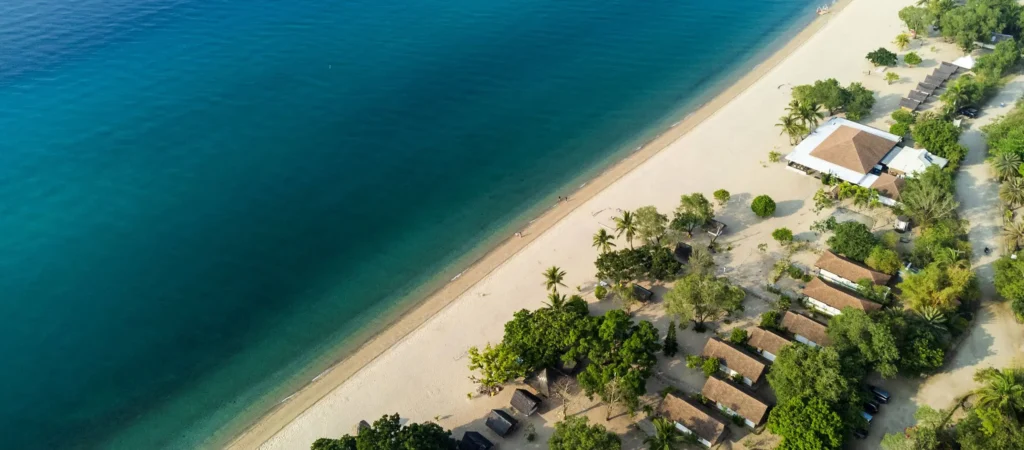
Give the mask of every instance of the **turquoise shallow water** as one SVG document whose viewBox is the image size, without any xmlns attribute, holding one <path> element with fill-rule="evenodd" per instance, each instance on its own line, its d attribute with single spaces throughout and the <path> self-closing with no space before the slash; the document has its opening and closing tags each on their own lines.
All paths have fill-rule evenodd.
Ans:
<svg viewBox="0 0 1024 450">
<path fill-rule="evenodd" d="M 815 3 L 808 0 L 734 0 L 730 2 L 533 0 L 300 1 L 248 0 L 8 0 L 0 3 L 0 328 L 0 434 L 4 448 L 188 448 L 216 443 L 213 432 L 245 423 L 331 362 L 322 355 L 380 314 L 466 254 L 581 177 L 670 122 L 766 46 L 811 17 Z"/>
</svg>

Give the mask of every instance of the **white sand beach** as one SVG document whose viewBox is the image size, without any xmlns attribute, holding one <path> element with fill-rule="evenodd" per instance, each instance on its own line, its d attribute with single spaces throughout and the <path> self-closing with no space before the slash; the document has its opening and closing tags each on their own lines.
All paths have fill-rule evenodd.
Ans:
<svg viewBox="0 0 1024 450">
<path fill-rule="evenodd" d="M 589 292 L 594 283 L 596 249 L 591 246 L 591 235 L 601 227 L 612 227 L 612 216 L 645 205 L 655 205 L 664 213 L 675 209 L 680 195 L 699 191 L 710 197 L 713 191 L 724 188 L 732 193 L 732 201 L 718 216 L 730 228 L 719 243 L 730 246 L 728 266 L 738 273 L 760 273 L 740 266 L 762 264 L 757 244 L 771 241 L 770 231 L 785 226 L 799 233 L 820 217 L 812 213 L 812 197 L 821 182 L 767 161 L 769 151 L 789 152 L 791 146 L 775 125 L 790 99 L 790 87 L 832 77 L 844 84 L 857 81 L 876 92 L 877 104 L 865 123 L 887 129 L 888 116 L 906 93 L 941 61 L 960 56 L 951 46 L 939 49 L 915 48 L 925 62 L 918 68 L 893 68 L 905 79 L 890 85 L 877 73 L 865 74 L 870 67 L 864 55 L 882 45 L 894 50 L 891 40 L 903 29 L 896 12 L 914 0 L 855 0 L 842 3 L 725 93 L 670 132 L 604 174 L 523 232 L 526 237 L 510 240 L 439 293 L 269 415 L 236 440 L 231 448 L 306 449 L 314 439 L 351 433 L 356 423 L 396 412 L 413 421 L 435 420 L 459 438 L 465 430 L 481 430 L 484 414 L 508 399 L 509 388 L 496 398 L 466 399 L 476 386 L 469 379 L 467 347 L 500 341 L 504 325 L 518 309 L 540 307 L 546 296 L 540 272 L 554 264 L 567 272 L 567 291 Z M 779 204 L 775 217 L 760 221 L 748 210 L 751 198 L 765 193 Z M 538 425 L 539 440 L 523 448 L 541 448 L 558 413 L 544 414 L 544 430 Z M 680 335 L 684 352 L 695 351 L 697 335 L 690 332 Z M 763 277 L 733 280 L 749 288 L 763 285 Z M 663 330 L 668 321 L 646 316 L 661 313 L 644 311 L 638 316 L 653 320 Z M 588 412 L 604 419 L 603 406 Z M 595 305 L 592 310 L 603 310 L 616 305 Z"/>
</svg>

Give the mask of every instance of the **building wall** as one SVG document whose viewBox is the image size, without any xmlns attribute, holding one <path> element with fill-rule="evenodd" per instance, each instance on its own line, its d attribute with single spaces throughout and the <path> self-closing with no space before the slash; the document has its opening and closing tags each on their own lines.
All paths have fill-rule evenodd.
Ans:
<svg viewBox="0 0 1024 450">
<path fill-rule="evenodd" d="M 848 287 L 852 289 L 858 289 L 858 286 L 855 281 L 846 279 L 824 269 L 819 269 L 819 275 L 823 278 L 834 283 L 843 285 Z"/>
<path fill-rule="evenodd" d="M 678 422 L 674 422 L 676 428 L 685 434 L 691 434 L 696 436 L 699 443 L 700 443 L 706 447 L 711 448 L 712 443 L 705 439 L 697 435 L 691 430 L 685 426 Z"/>
<path fill-rule="evenodd" d="M 773 362 L 775 361 L 776 355 L 764 350 L 759 350 L 759 353 L 766 359 Z"/>
<path fill-rule="evenodd" d="M 720 364 L 720 370 L 728 375 L 730 378 L 739 373 L 731 369 L 724 364 Z M 753 384 L 752 380 L 744 376 L 743 379 L 743 383 L 751 387 Z"/>
<path fill-rule="evenodd" d="M 796 333 L 795 337 L 797 341 L 810 346 L 813 347 L 818 347 L 818 344 L 803 336 Z"/>
<path fill-rule="evenodd" d="M 807 300 L 811 307 L 831 316 L 839 315 L 841 311 L 808 296 Z"/>
<path fill-rule="evenodd" d="M 715 402 L 719 409 L 731 416 L 741 416 L 737 413 L 726 406 L 720 403 Z M 756 423 L 744 418 L 744 423 L 751 428 L 756 428 Z"/>
</svg>

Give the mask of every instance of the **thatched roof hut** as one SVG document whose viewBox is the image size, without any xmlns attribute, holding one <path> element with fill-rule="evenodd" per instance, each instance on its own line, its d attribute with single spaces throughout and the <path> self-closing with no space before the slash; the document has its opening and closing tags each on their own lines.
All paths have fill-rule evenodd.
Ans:
<svg viewBox="0 0 1024 450">
<path fill-rule="evenodd" d="M 510 406 L 520 413 L 526 416 L 529 416 L 536 412 L 542 402 L 540 398 L 525 390 L 521 389 L 516 389 L 510 401 Z"/>
<path fill-rule="evenodd" d="M 510 433 L 514 429 L 518 422 L 518 421 L 509 414 L 502 410 L 498 409 L 495 409 L 490 412 L 486 418 L 485 425 L 498 435 L 503 437 Z"/>
<path fill-rule="evenodd" d="M 478 432 L 472 431 L 467 431 L 460 442 L 458 448 L 460 450 L 489 450 L 494 447 L 491 442 Z"/>
</svg>

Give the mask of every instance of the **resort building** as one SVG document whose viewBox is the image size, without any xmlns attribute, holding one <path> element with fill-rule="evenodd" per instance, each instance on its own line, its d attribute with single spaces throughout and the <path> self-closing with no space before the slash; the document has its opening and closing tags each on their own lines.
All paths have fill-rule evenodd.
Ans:
<svg viewBox="0 0 1024 450">
<path fill-rule="evenodd" d="M 786 311 L 781 321 L 781 326 L 794 335 L 796 341 L 813 347 L 826 346 L 831 344 L 827 331 L 826 325 L 820 323 L 811 318 L 798 313 Z"/>
<path fill-rule="evenodd" d="M 747 344 L 757 349 L 760 355 L 766 359 L 773 362 L 783 347 L 793 342 L 780 335 L 768 330 L 758 327 L 748 328 L 748 339 Z"/>
<path fill-rule="evenodd" d="M 913 177 L 917 174 L 922 173 L 929 167 L 934 165 L 944 169 L 950 162 L 946 159 L 933 154 L 924 149 L 919 149 L 907 147 L 897 147 L 894 151 L 889 153 L 880 163 L 886 167 L 889 174 L 899 177 Z"/>
<path fill-rule="evenodd" d="M 882 305 L 863 298 L 861 295 L 824 281 L 820 278 L 815 278 L 804 288 L 803 293 L 807 298 L 809 306 L 825 314 L 832 316 L 840 314 L 842 309 L 849 307 L 868 312 L 881 309 Z"/>
<path fill-rule="evenodd" d="M 720 441 L 726 430 L 726 424 L 713 416 L 697 405 L 670 393 L 666 395 L 659 408 L 659 415 L 672 422 L 682 433 L 694 435 L 699 443 L 709 448 L 715 445 Z"/>
<path fill-rule="evenodd" d="M 743 383 L 749 386 L 751 386 L 759 382 L 766 369 L 766 364 L 762 362 L 755 357 L 716 338 L 710 338 L 703 351 L 703 356 L 709 358 L 717 358 L 720 362 L 720 370 L 731 377 L 735 376 L 738 374 L 743 377 Z"/>
<path fill-rule="evenodd" d="M 824 279 L 835 284 L 839 284 L 854 290 L 858 289 L 857 282 L 864 279 L 869 279 L 874 285 L 887 285 L 892 276 L 874 270 L 865 266 L 829 251 L 825 251 L 815 264 L 819 271 L 819 276 Z"/>
<path fill-rule="evenodd" d="M 880 163 L 899 144 L 902 138 L 893 134 L 842 118 L 835 117 L 829 120 L 819 127 L 800 143 L 785 158 L 789 167 L 799 172 L 819 177 L 823 174 L 830 174 L 844 181 L 866 188 L 876 189 L 889 180 L 879 180 L 885 169 Z"/>
<path fill-rule="evenodd" d="M 751 394 L 728 382 L 712 376 L 707 381 L 702 390 L 702 395 L 714 402 L 719 409 L 731 416 L 738 416 L 744 419 L 744 423 L 749 427 L 755 428 L 763 422 L 769 408 L 768 404 L 758 399 Z"/>
</svg>

